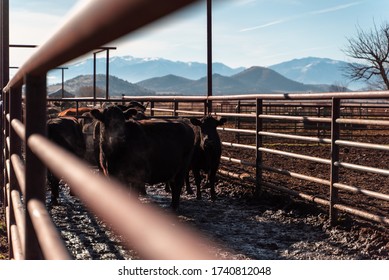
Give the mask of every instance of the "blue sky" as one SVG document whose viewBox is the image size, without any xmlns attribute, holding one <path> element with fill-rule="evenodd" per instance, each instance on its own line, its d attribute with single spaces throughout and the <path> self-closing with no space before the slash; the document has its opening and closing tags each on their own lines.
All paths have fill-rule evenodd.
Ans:
<svg viewBox="0 0 389 280">
<path fill-rule="evenodd" d="M 377 25 L 385 21 L 389 21 L 389 0 L 228 0 L 213 0 L 213 61 L 222 62 L 231 67 L 268 66 L 292 59 L 310 56 L 325 57 L 341 60 L 349 60 L 341 50 L 347 45 L 347 38 L 355 35 L 357 25 L 366 30 L 370 29 L 375 21 Z M 129 55 L 137 57 L 161 57 L 173 60 L 206 62 L 206 6 L 205 1 L 152 24 L 109 44 L 118 48 L 110 55 Z M 74 7 L 88 0 L 10 0 L 10 44 L 42 44 L 62 23 L 67 15 Z M 20 66 L 33 51 L 12 49 L 11 54 L 11 66 Z"/>
</svg>

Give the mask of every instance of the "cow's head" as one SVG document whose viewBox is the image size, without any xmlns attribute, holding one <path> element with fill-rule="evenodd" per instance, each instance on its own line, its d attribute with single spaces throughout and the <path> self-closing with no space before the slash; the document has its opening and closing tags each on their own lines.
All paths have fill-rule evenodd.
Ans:
<svg viewBox="0 0 389 280">
<path fill-rule="evenodd" d="M 95 109 L 89 113 L 97 120 L 101 122 L 100 134 L 102 139 L 106 144 L 111 145 L 116 145 L 126 141 L 126 120 L 135 114 L 137 114 L 137 110 L 133 109 L 129 109 L 123 112 L 119 107 L 115 106 L 110 106 L 102 111 Z"/>
<path fill-rule="evenodd" d="M 220 139 L 216 129 L 217 127 L 225 124 L 227 120 L 226 118 L 220 118 L 216 119 L 214 118 L 210 115 L 204 117 L 200 120 L 196 118 L 192 118 L 190 119 L 191 123 L 195 126 L 198 126 L 200 130 L 200 134 L 201 142 L 200 144 L 203 149 L 211 149 L 216 146 L 220 147 Z"/>
</svg>

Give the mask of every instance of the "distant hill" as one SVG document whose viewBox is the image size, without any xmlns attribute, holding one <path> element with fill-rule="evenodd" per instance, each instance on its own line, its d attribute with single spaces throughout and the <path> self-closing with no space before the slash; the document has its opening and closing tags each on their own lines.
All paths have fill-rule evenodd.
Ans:
<svg viewBox="0 0 389 280">
<path fill-rule="evenodd" d="M 155 77 L 160 77 L 168 75 L 175 75 L 194 80 L 206 76 L 207 70 L 207 63 L 173 61 L 161 58 L 137 58 L 130 56 L 114 56 L 109 59 L 109 71 L 110 75 L 115 76 L 119 78 L 133 83 L 148 79 Z M 71 79 L 80 75 L 93 74 L 93 59 L 86 59 L 72 64 L 66 65 L 65 76 L 66 79 Z M 244 67 L 235 68 L 231 68 L 221 63 L 215 62 L 213 65 L 213 72 L 226 76 L 230 76 L 239 72 L 245 69 Z M 96 58 L 96 71 L 100 74 L 106 74 L 106 58 Z M 61 71 L 53 70 L 49 72 L 49 83 L 59 83 L 61 80 Z"/>
<path fill-rule="evenodd" d="M 329 85 L 308 85 L 290 80 L 270 69 L 262 67 L 252 67 L 232 76 L 228 77 L 217 74 L 213 75 L 213 95 L 230 94 L 270 93 L 287 92 L 323 92 L 331 90 Z M 137 85 L 150 89 L 160 94 L 170 93 L 175 94 L 187 94 L 191 95 L 196 94 L 204 95 L 207 91 L 207 77 L 196 80 L 192 80 L 172 75 L 149 79 L 137 83 Z"/>
<path fill-rule="evenodd" d="M 344 69 L 347 68 L 348 62 L 329 59 L 330 58 L 306 57 L 307 58 L 295 59 L 270 66 L 269 68 L 292 80 L 306 84 L 323 84 L 343 86 L 356 90 L 366 86 L 365 82 L 352 82 L 344 76 Z"/>
<path fill-rule="evenodd" d="M 133 96 L 144 95 L 153 95 L 156 93 L 150 89 L 146 89 L 138 85 L 133 84 L 126 81 L 113 76 L 109 76 L 109 90 L 110 96 L 133 95 Z M 81 75 L 74 78 L 65 81 L 64 89 L 68 92 L 78 97 L 83 96 L 92 96 L 93 92 L 93 75 Z M 106 75 L 98 74 L 100 75 L 96 75 L 96 82 L 97 92 L 105 94 L 106 82 Z M 60 87 L 61 89 L 61 84 L 57 84 L 48 86 L 48 92 L 56 92 Z"/>
</svg>

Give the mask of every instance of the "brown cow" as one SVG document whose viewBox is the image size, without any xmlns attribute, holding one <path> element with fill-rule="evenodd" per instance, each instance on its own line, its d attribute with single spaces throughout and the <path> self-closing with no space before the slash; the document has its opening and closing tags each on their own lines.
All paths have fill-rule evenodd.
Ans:
<svg viewBox="0 0 389 280">
<path fill-rule="evenodd" d="M 91 113 L 100 123 L 100 163 L 106 175 L 113 176 L 131 187 L 140 188 L 146 183 L 153 184 L 161 182 L 167 182 L 171 183 L 172 189 L 172 208 L 177 209 L 179 205 L 179 199 L 191 159 L 194 145 L 194 136 L 193 129 L 187 124 L 177 121 L 155 120 L 146 120 L 136 121 L 132 119 L 126 120 L 129 114 L 135 114 L 130 110 L 124 112 L 116 106 L 107 108 L 102 112 L 98 110 L 92 110 Z"/>
<path fill-rule="evenodd" d="M 58 117 L 74 116 L 81 115 L 84 113 L 89 112 L 94 108 L 85 107 L 75 108 L 72 107 L 62 111 L 59 114 L 58 112 Z"/>
</svg>

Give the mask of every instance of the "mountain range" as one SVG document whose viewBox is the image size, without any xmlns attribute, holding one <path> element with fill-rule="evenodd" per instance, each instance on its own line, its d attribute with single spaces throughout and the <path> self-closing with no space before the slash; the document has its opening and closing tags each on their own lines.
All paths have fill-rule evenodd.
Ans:
<svg viewBox="0 0 389 280">
<path fill-rule="evenodd" d="M 238 94 L 284 92 L 315 92 L 349 90 L 345 87 L 353 89 L 360 89 L 364 84 L 351 85 L 343 75 L 347 62 L 322 58 L 308 57 L 300 59 L 296 59 L 267 67 L 254 66 L 247 69 L 243 67 L 231 68 L 221 63 L 213 63 L 213 88 L 214 94 Z M 206 64 L 195 62 L 177 62 L 159 58 L 148 58 L 144 59 L 126 56 L 110 58 L 109 68 L 110 78 L 110 94 L 118 96 L 122 94 L 133 95 L 170 94 L 205 94 L 207 87 Z M 92 86 L 93 59 L 87 59 L 67 66 L 65 73 L 66 80 L 65 89 L 74 94 L 80 87 Z M 106 58 L 97 58 L 96 63 L 96 69 L 98 74 L 97 87 L 105 89 L 105 80 Z M 61 73 L 57 69 L 49 73 L 50 92 L 58 90 Z M 57 80 L 57 84 L 52 83 Z"/>
</svg>

